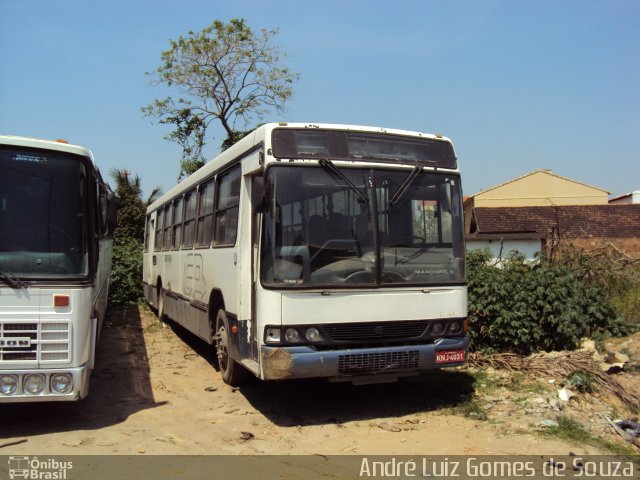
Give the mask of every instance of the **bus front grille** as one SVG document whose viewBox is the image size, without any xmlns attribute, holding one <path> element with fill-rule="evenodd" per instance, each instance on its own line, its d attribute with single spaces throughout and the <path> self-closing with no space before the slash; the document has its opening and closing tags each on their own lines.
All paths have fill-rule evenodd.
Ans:
<svg viewBox="0 0 640 480">
<path fill-rule="evenodd" d="M 22 321 L 0 320 L 0 361 L 9 362 L 67 362 L 71 360 L 71 324 L 68 320 L 57 321 Z"/>
<path fill-rule="evenodd" d="M 349 354 L 339 356 L 338 363 L 338 370 L 340 374 L 368 374 L 409 370 L 418 368 L 420 355 L 418 350 L 412 350 L 410 351 L 402 351 L 378 353 Z"/>
<path fill-rule="evenodd" d="M 329 338 L 335 341 L 362 341 L 386 339 L 419 337 L 423 335 L 429 326 L 429 320 L 415 320 L 413 321 L 369 322 L 363 323 L 351 323 L 329 324 L 323 325 L 323 329 Z"/>
</svg>

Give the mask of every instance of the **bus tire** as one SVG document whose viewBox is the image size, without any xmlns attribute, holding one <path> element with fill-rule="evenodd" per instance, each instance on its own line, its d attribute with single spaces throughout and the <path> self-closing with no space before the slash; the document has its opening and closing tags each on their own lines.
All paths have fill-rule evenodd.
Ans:
<svg viewBox="0 0 640 480">
<path fill-rule="evenodd" d="M 230 357 L 229 352 L 229 328 L 225 310 L 219 309 L 216 318 L 216 334 L 214 338 L 216 347 L 216 355 L 218 360 L 218 364 L 223 381 L 229 385 L 234 386 L 240 385 L 246 378 L 246 372 L 243 367 Z"/>
<path fill-rule="evenodd" d="M 165 311 L 165 300 L 164 295 L 162 291 L 162 288 L 158 288 L 158 306 L 157 315 L 158 319 L 162 322 L 166 322 L 167 318 Z"/>
</svg>

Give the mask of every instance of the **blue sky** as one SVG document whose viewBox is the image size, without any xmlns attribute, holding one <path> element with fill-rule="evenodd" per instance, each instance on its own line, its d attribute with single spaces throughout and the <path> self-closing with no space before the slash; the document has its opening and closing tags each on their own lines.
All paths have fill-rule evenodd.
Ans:
<svg viewBox="0 0 640 480">
<path fill-rule="evenodd" d="M 180 147 L 163 139 L 168 129 L 143 117 L 139 108 L 168 93 L 150 85 L 146 73 L 160 65 L 160 53 L 168 48 L 169 40 L 206 27 L 215 19 L 245 18 L 252 28 L 280 29 L 275 41 L 288 53 L 287 66 L 301 74 L 286 115 L 266 116 L 265 121 L 329 122 L 379 126 L 445 134 L 453 139 L 462 169 L 464 190 L 467 195 L 537 169 L 552 169 L 555 173 L 620 194 L 640 189 L 640 0 L 523 1 L 345 0 L 300 1 L 206 0 L 0 0 L 0 133 L 66 139 L 91 148 L 104 173 L 122 167 L 140 175 L 146 193 L 156 184 L 166 191 L 176 183 Z M 220 129 L 212 129 L 206 155 L 212 158 L 224 136 Z"/>
</svg>

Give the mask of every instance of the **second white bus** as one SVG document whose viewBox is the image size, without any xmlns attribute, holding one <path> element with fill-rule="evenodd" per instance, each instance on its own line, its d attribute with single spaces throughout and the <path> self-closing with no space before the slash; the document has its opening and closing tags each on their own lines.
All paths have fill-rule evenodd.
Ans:
<svg viewBox="0 0 640 480">
<path fill-rule="evenodd" d="M 107 304 L 112 252 L 112 230 L 115 223 L 115 207 L 109 187 L 103 180 L 90 151 L 82 147 L 61 142 L 13 136 L 0 136 L 0 403 L 80 400 L 88 394 L 90 375 L 95 363 L 96 347 Z"/>
<path fill-rule="evenodd" d="M 445 137 L 408 131 L 346 125 L 274 123 L 261 126 L 161 197 L 148 208 L 143 269 L 145 296 L 161 317 L 169 317 L 215 347 L 224 382 L 237 385 L 248 371 L 265 380 L 319 377 L 356 383 L 386 382 L 439 367 L 462 365 L 466 360 L 468 345 L 466 336 L 467 298 L 460 174 L 452 142 Z"/>
</svg>

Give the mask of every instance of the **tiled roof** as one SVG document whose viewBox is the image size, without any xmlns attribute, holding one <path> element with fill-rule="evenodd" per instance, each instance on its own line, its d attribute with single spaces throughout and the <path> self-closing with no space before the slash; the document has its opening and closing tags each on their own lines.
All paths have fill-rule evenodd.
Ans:
<svg viewBox="0 0 640 480">
<path fill-rule="evenodd" d="M 640 205 L 636 204 L 629 205 L 599 205 L 577 206 L 519 207 L 474 208 L 474 217 L 477 228 L 473 233 L 483 234 L 537 232 L 541 238 L 547 238 L 555 228 L 561 238 L 615 237 L 619 238 L 640 237 Z"/>
</svg>

